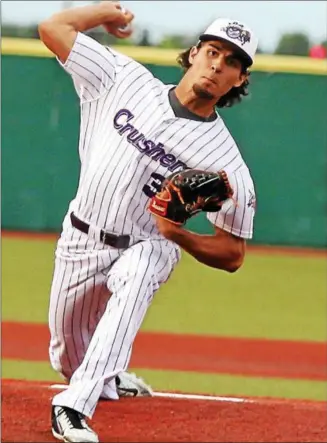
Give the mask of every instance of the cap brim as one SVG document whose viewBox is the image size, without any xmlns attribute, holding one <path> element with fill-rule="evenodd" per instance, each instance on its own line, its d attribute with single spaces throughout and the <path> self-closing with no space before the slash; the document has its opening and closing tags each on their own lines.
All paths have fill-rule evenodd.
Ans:
<svg viewBox="0 0 327 443">
<path fill-rule="evenodd" d="M 253 61 L 249 55 L 237 45 L 230 41 L 231 40 L 226 39 L 223 37 L 219 37 L 215 35 L 209 34 L 201 34 L 199 38 L 200 41 L 221 40 L 225 41 L 231 45 L 235 48 L 235 51 L 244 62 L 246 65 L 246 67 L 250 67 L 253 63 Z"/>
</svg>

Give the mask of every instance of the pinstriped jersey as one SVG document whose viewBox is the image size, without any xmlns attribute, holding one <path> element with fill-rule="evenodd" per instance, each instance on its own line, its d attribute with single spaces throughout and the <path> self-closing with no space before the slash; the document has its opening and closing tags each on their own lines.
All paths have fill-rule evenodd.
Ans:
<svg viewBox="0 0 327 443">
<path fill-rule="evenodd" d="M 165 85 L 142 65 L 131 58 L 102 45 L 82 33 L 78 33 L 75 43 L 63 67 L 72 77 L 76 91 L 80 99 L 80 127 L 79 150 L 81 169 L 77 193 L 69 208 L 67 215 L 73 210 L 82 220 L 117 234 L 129 234 L 139 237 L 161 238 L 152 215 L 146 209 L 150 199 L 159 189 L 165 177 L 186 167 L 215 171 L 225 169 L 233 186 L 238 205 L 230 201 L 226 202 L 219 213 L 211 213 L 207 218 L 217 226 L 242 238 L 252 238 L 255 207 L 255 192 L 250 173 L 233 138 L 218 114 L 216 120 L 209 122 L 191 120 L 176 117 L 169 101 L 169 90 L 175 85 Z"/>
</svg>

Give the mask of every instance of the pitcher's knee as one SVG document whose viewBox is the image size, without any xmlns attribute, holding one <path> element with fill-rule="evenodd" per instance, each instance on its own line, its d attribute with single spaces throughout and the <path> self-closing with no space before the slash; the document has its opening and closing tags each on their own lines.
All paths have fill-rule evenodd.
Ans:
<svg viewBox="0 0 327 443">
<path fill-rule="evenodd" d="M 72 376 L 72 373 L 63 370 L 63 369 L 60 363 L 56 360 L 54 360 L 50 355 L 50 362 L 53 369 L 68 383 Z"/>
<path fill-rule="evenodd" d="M 69 358 L 67 343 L 63 340 L 56 338 L 52 338 L 50 342 L 49 351 L 50 362 L 53 369 L 61 375 L 65 379 L 69 381 L 79 364 L 73 362 L 71 358 Z"/>
<path fill-rule="evenodd" d="M 51 366 L 52 366 L 53 370 L 57 372 L 64 380 L 69 381 L 72 375 L 69 370 L 68 372 L 66 367 L 66 369 L 65 370 L 62 366 L 60 361 L 57 357 L 52 354 L 51 349 L 49 353 L 49 354 Z"/>
</svg>

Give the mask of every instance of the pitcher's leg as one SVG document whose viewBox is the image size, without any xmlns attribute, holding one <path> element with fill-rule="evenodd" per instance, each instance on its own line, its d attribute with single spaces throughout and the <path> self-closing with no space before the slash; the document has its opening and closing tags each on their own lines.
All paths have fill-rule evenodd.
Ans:
<svg viewBox="0 0 327 443">
<path fill-rule="evenodd" d="M 109 293 L 106 284 L 106 276 L 99 271 L 103 266 L 103 261 L 99 260 L 95 255 L 78 259 L 71 257 L 61 256 L 58 252 L 55 264 L 55 268 L 51 290 L 49 313 L 49 324 L 51 336 L 49 351 L 51 364 L 55 370 L 68 380 L 70 379 L 83 360 L 90 341 L 99 319 L 99 312 L 103 313 L 108 299 Z"/>
<path fill-rule="evenodd" d="M 114 377 L 127 368 L 130 359 L 131 349 L 135 336 L 142 322 L 154 294 L 159 287 L 160 283 L 167 279 L 172 269 L 174 264 L 167 253 L 163 253 L 162 246 L 159 241 L 153 243 L 149 241 L 138 244 L 131 248 L 118 259 L 109 273 L 108 286 L 112 293 L 105 312 L 100 321 L 93 336 L 83 362 L 74 374 L 68 389 L 54 397 L 53 404 L 72 408 L 91 418 L 106 382 L 111 398 L 118 398 L 115 388 Z"/>
</svg>

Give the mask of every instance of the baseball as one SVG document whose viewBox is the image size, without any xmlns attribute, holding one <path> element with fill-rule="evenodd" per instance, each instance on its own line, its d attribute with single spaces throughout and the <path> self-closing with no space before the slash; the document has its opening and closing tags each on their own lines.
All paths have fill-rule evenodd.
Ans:
<svg viewBox="0 0 327 443">
<path fill-rule="evenodd" d="M 118 29 L 123 32 L 130 32 L 131 28 L 131 26 L 132 25 L 128 24 L 125 26 L 119 27 Z M 122 6 L 121 11 L 124 15 L 126 12 L 126 11 Z"/>
</svg>

